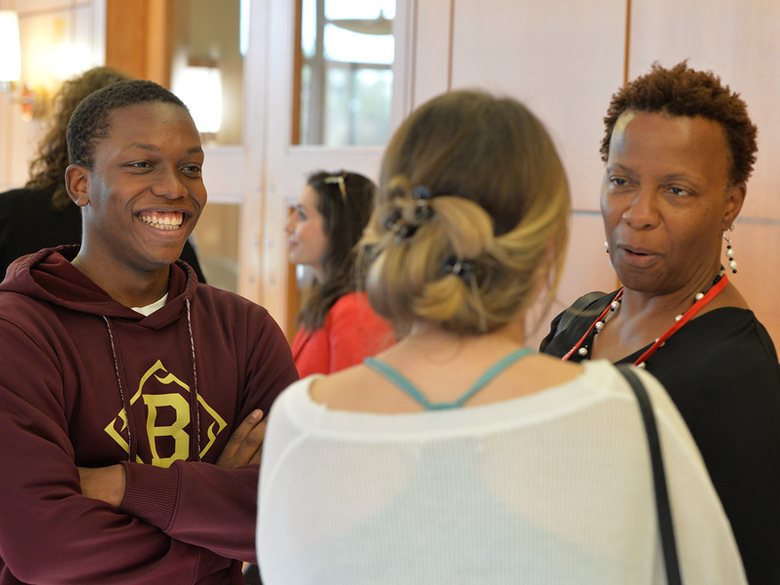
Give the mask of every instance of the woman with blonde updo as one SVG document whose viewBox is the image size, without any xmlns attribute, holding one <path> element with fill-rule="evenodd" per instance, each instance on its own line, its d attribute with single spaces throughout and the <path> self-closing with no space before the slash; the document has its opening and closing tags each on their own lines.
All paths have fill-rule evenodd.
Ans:
<svg viewBox="0 0 780 585">
<path fill-rule="evenodd" d="M 626 379 L 607 360 L 574 365 L 526 349 L 524 322 L 532 304 L 552 299 L 566 243 L 569 194 L 563 167 L 548 134 L 536 117 L 517 101 L 474 91 L 457 91 L 433 99 L 413 113 L 393 136 L 383 159 L 378 202 L 362 242 L 368 269 L 366 290 L 373 309 L 409 334 L 393 347 L 355 367 L 327 377 L 314 376 L 293 385 L 278 398 L 270 414 L 261 470 L 257 544 L 264 584 L 550 584 L 665 583 L 647 438 L 636 399 Z M 744 575 L 730 529 L 692 439 L 662 387 L 647 372 L 635 371 L 651 398 L 663 447 L 682 571 L 690 582 L 744 583 Z"/>
</svg>

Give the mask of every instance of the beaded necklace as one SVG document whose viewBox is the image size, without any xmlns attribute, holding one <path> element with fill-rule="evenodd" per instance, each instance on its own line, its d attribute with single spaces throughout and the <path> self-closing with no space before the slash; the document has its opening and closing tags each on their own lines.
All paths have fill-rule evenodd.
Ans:
<svg viewBox="0 0 780 585">
<path fill-rule="evenodd" d="M 675 322 L 634 362 L 635 366 L 644 367 L 647 359 L 652 355 L 675 333 L 721 292 L 728 285 L 728 278 L 722 266 L 721 270 L 710 288 L 706 293 L 700 292 L 695 295 L 695 302 L 686 312 L 675 317 Z M 576 352 L 583 357 L 588 354 L 588 349 L 583 344 L 594 329 L 596 335 L 603 328 L 606 323 L 616 312 L 620 306 L 622 294 L 625 288 L 621 287 L 611 304 L 607 306 L 574 347 L 561 358 L 565 362 Z"/>
</svg>

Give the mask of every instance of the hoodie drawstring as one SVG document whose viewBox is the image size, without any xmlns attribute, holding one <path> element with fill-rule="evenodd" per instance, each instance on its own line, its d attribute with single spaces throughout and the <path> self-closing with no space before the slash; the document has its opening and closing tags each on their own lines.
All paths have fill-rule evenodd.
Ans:
<svg viewBox="0 0 780 585">
<path fill-rule="evenodd" d="M 192 323 L 190 299 L 185 297 L 187 313 L 188 332 L 189 332 L 191 354 L 193 374 L 193 386 L 190 390 L 189 396 L 191 413 L 194 417 L 194 423 L 195 433 L 191 433 L 195 436 L 191 438 L 191 444 L 199 462 L 201 458 L 200 416 L 200 409 L 198 404 L 199 398 L 198 377 L 195 347 Z"/>
<path fill-rule="evenodd" d="M 127 395 L 123 388 L 113 330 L 109 320 L 106 316 L 102 316 L 105 322 L 107 327 L 111 346 L 117 381 L 120 396 L 125 414 L 125 423 L 127 428 L 128 448 L 128 461 L 133 462 L 137 456 L 137 439 L 131 431 L 132 428 L 135 428 L 133 411 Z"/>
<path fill-rule="evenodd" d="M 193 385 L 189 393 L 189 404 L 193 430 L 190 435 L 190 457 L 194 456 L 197 461 L 201 461 L 201 427 L 199 403 L 198 377 L 195 346 L 192 323 L 191 307 L 189 298 L 185 298 L 193 378 Z M 109 319 L 103 316 L 108 331 L 119 392 L 126 418 L 128 449 L 128 461 L 137 461 L 137 438 L 130 430 L 136 428 L 132 408 L 124 388 L 120 371 L 118 355 L 113 328 Z"/>
</svg>

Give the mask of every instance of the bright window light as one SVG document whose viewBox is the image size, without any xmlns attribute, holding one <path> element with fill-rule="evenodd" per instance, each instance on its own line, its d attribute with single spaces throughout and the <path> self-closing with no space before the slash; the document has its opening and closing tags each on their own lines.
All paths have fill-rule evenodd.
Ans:
<svg viewBox="0 0 780 585">
<path fill-rule="evenodd" d="M 217 67 L 195 66 L 188 66 L 182 71 L 177 80 L 173 91 L 187 106 L 200 133 L 217 133 L 220 129 L 222 117 L 222 95 L 221 72 Z"/>
<path fill-rule="evenodd" d="M 243 57 L 246 57 L 248 51 L 250 31 L 249 32 L 250 24 L 250 0 L 241 0 L 240 5 L 240 21 L 239 28 L 240 30 L 239 35 L 240 52 Z"/>
<path fill-rule="evenodd" d="M 21 56 L 18 16 L 15 10 L 0 10 L 0 57 L 0 81 L 4 82 L 17 81 L 21 78 Z"/>
</svg>

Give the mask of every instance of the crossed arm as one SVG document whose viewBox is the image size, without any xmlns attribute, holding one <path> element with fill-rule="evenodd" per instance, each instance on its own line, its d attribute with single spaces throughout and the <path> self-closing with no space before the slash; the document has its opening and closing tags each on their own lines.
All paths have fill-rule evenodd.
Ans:
<svg viewBox="0 0 780 585">
<path fill-rule="evenodd" d="M 225 447 L 215 463 L 219 468 L 228 469 L 249 465 L 259 465 L 261 456 L 266 424 L 261 410 L 257 409 L 250 413 L 230 437 Z M 82 495 L 108 503 L 116 508 L 120 507 L 125 494 L 126 480 L 125 468 L 120 464 L 99 468 L 78 467 L 80 479 Z"/>
<path fill-rule="evenodd" d="M 240 423 L 212 462 L 176 461 L 168 468 L 127 461 L 100 469 L 78 469 L 73 462 L 108 461 L 115 447 L 95 430 L 99 425 L 77 419 L 80 398 L 100 396 L 103 389 L 84 373 L 90 370 L 81 362 L 67 362 L 65 369 L 76 374 L 63 379 L 63 360 L 78 352 L 70 346 L 42 345 L 29 331 L 46 331 L 49 338 L 69 340 L 68 331 L 46 311 L 25 311 L 27 302 L 16 313 L 24 317 L 19 324 L 8 317 L 6 310 L 0 317 L 0 337 L 13 368 L 0 368 L 0 443 L 7 446 L 0 458 L 4 472 L 0 488 L 0 570 L 24 582 L 118 584 L 190 583 L 239 565 L 231 559 L 256 562 L 254 542 L 259 457 L 265 424 L 247 405 L 255 405 L 267 412 L 274 397 L 298 377 L 290 353 L 279 327 L 252 309 L 244 320 L 248 329 L 238 341 L 240 363 L 247 365 L 232 385 L 242 389 Z M 96 437 L 106 443 L 89 444 Z"/>
</svg>

